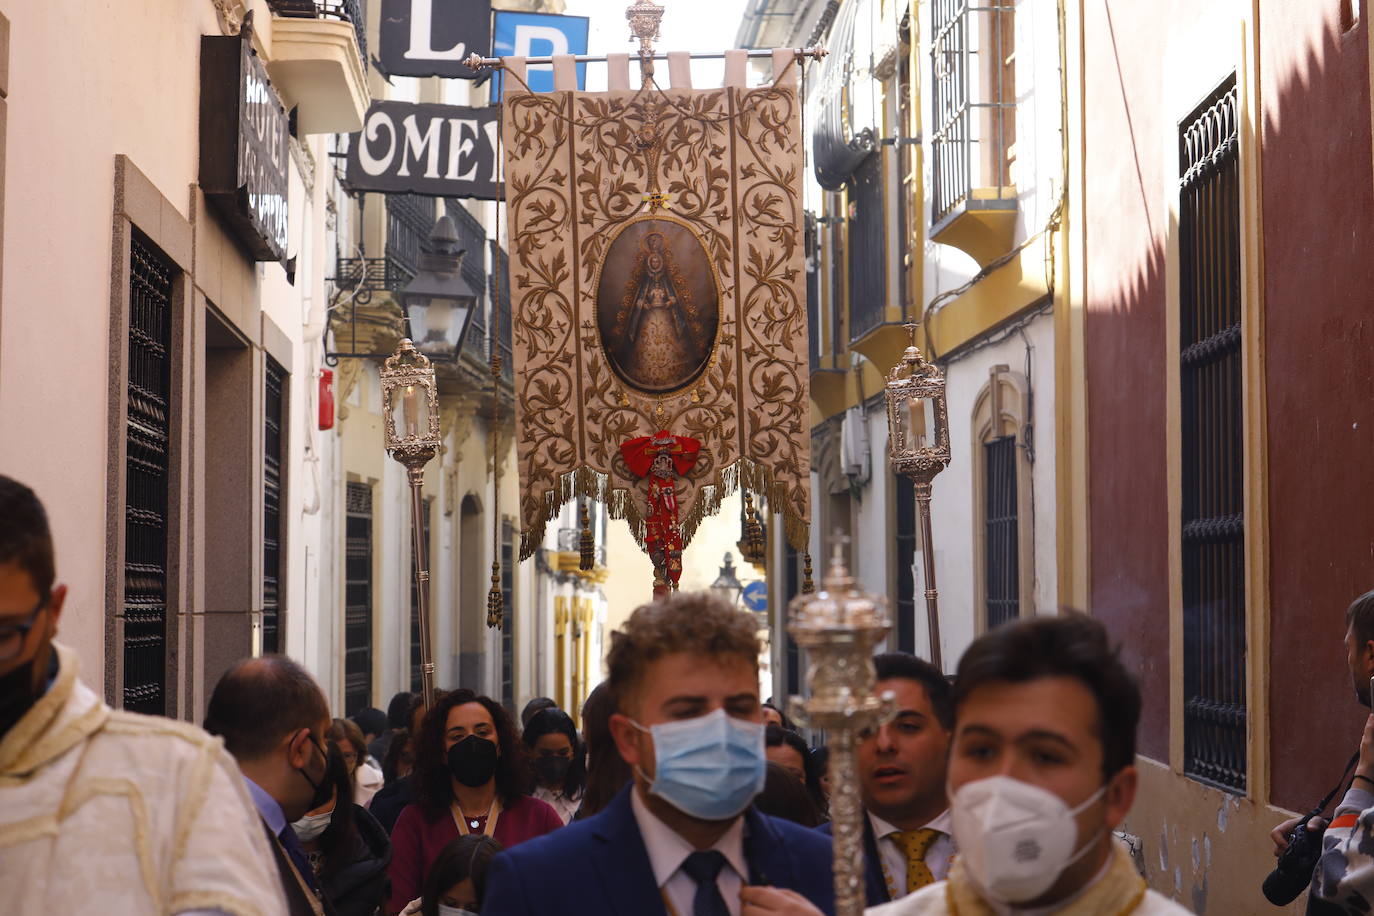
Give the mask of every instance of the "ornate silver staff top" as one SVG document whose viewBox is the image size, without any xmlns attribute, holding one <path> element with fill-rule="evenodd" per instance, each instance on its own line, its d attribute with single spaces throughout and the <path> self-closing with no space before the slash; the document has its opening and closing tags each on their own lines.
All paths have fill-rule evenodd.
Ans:
<svg viewBox="0 0 1374 916">
<path fill-rule="evenodd" d="M 842 545 L 837 542 L 829 570 L 816 593 L 797 597 L 790 605 L 789 633 L 808 654 L 808 699 L 792 698 L 792 713 L 810 727 L 828 731 L 832 790 L 831 804 L 834 844 L 834 874 L 837 916 L 860 916 L 865 908 L 862 813 L 855 750 L 860 733 L 876 727 L 890 715 L 891 699 L 874 695 L 876 677 L 872 661 L 873 647 L 886 636 L 891 626 L 885 599 L 860 591 L 845 564 Z"/>
</svg>

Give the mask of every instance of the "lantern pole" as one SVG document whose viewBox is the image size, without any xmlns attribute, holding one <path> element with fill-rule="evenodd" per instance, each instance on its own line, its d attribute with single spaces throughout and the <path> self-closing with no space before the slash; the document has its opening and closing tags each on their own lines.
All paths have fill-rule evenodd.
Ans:
<svg viewBox="0 0 1374 916">
<path fill-rule="evenodd" d="M 424 473 L 423 464 L 416 467 L 407 466 L 407 474 L 412 496 L 412 535 L 419 621 L 419 638 L 421 662 L 421 686 L 423 701 L 426 709 L 433 708 L 435 685 L 433 656 L 431 642 L 431 626 L 429 604 L 429 577 L 427 552 L 423 529 L 424 506 L 422 492 Z"/>
<path fill-rule="evenodd" d="M 406 468 L 412 499 L 412 537 L 417 601 L 422 697 L 426 708 L 432 708 L 435 687 L 429 604 L 429 574 L 423 525 L 424 507 L 422 491 L 425 465 L 437 454 L 441 445 L 440 428 L 435 374 L 430 360 L 416 348 L 409 337 L 401 340 L 394 354 L 387 358 L 380 373 L 384 415 L 384 433 L 387 451 Z M 401 409 L 401 426 L 397 426 L 397 407 Z"/>
<path fill-rule="evenodd" d="M 864 818 L 857 758 L 859 737 L 891 716 L 891 695 L 875 696 L 876 674 L 872 659 L 873 649 L 887 634 L 891 625 L 884 600 L 859 590 L 845 563 L 841 537 L 837 533 L 834 557 L 818 592 L 797 597 L 791 604 L 789 631 L 796 643 L 806 651 L 809 664 L 807 673 L 808 699 L 792 698 L 791 711 L 810 728 L 826 729 L 831 753 L 833 864 L 836 916 L 862 916 L 866 902 L 864 875 Z"/>
<path fill-rule="evenodd" d="M 917 324 L 906 324 L 911 341 L 900 362 L 891 369 L 885 389 L 889 418 L 889 458 L 893 471 L 912 480 L 920 529 L 930 654 L 929 661 L 943 672 L 933 538 L 930 506 L 934 477 L 947 467 L 951 459 L 945 377 L 939 368 L 925 359 L 916 345 Z"/>
<path fill-rule="evenodd" d="M 943 672 L 939 624 L 938 595 L 933 549 L 933 541 L 930 502 L 933 487 L 931 479 L 914 482 L 915 499 L 921 528 L 921 537 L 925 591 L 931 664 Z"/>
</svg>

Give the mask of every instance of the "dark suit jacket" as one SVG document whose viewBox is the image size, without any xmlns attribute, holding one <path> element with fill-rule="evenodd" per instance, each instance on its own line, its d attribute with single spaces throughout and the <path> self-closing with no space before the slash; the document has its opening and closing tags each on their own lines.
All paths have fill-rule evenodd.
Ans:
<svg viewBox="0 0 1374 916">
<path fill-rule="evenodd" d="M 871 822 L 865 813 L 863 818 L 864 838 L 865 882 L 867 902 L 870 907 L 889 902 L 891 898 L 882 871 L 882 864 Z M 833 836 L 832 824 L 828 822 L 815 829 L 828 836 Z"/>
<path fill-rule="evenodd" d="M 666 911 L 631 804 L 632 783 L 619 793 L 604 811 L 501 853 L 491 863 L 482 909 L 483 916 L 543 916 L 547 914 L 594 914 L 598 916 L 665 916 Z M 817 832 L 749 809 L 745 812 L 745 857 L 751 870 L 750 882 L 795 890 L 830 916 L 834 913 L 831 843 Z"/>
</svg>

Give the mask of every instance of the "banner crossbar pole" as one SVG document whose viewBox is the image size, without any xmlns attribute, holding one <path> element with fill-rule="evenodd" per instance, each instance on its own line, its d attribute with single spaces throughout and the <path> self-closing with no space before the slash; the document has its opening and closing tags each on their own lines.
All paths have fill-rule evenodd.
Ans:
<svg viewBox="0 0 1374 916">
<path fill-rule="evenodd" d="M 504 67 L 502 58 L 486 58 L 474 53 L 463 61 L 464 65 L 474 70 L 492 69 L 497 70 Z M 820 60 L 828 55 L 828 49 L 819 46 L 793 49 L 797 62 L 807 59 Z M 727 52 L 694 52 L 688 55 L 691 60 L 716 60 L 725 58 Z M 575 55 L 571 57 L 576 64 L 606 62 L 609 58 L 605 55 Z M 752 59 L 771 58 L 774 51 L 767 49 L 752 49 L 747 51 L 747 58 Z M 525 62 L 528 66 L 549 65 L 553 63 L 553 57 L 528 57 Z M 649 59 L 660 60 L 668 60 L 668 54 L 660 52 L 651 55 Z M 629 54 L 630 59 L 639 59 L 641 55 Z"/>
</svg>

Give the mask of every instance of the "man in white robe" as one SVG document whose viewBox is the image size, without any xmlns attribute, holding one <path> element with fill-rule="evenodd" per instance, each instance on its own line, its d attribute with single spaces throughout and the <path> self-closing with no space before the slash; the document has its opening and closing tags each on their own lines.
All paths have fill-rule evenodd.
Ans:
<svg viewBox="0 0 1374 916">
<path fill-rule="evenodd" d="M 1112 835 L 1129 812 L 1136 794 L 1135 738 L 1142 702 L 1138 687 L 1109 644 L 1106 630 L 1099 622 L 1076 613 L 1005 624 L 976 639 L 959 663 L 954 692 L 955 726 L 948 771 L 953 835 L 959 850 L 946 880 L 928 886 L 907 897 L 865 911 L 870 916 L 1172 916 L 1189 911 L 1147 887 L 1127 851 Z M 813 916 L 817 911 L 793 894 L 751 887 L 742 896 L 742 916 Z"/>
<path fill-rule="evenodd" d="M 0 474 L 0 902 L 4 912 L 83 914 L 222 914 L 226 916 L 279 916 L 286 908 L 267 841 L 236 766 L 219 741 L 191 724 L 110 709 L 79 677 L 76 653 L 54 641 L 67 589 L 55 584 L 52 544 L 44 511 L 32 490 Z"/>
</svg>

